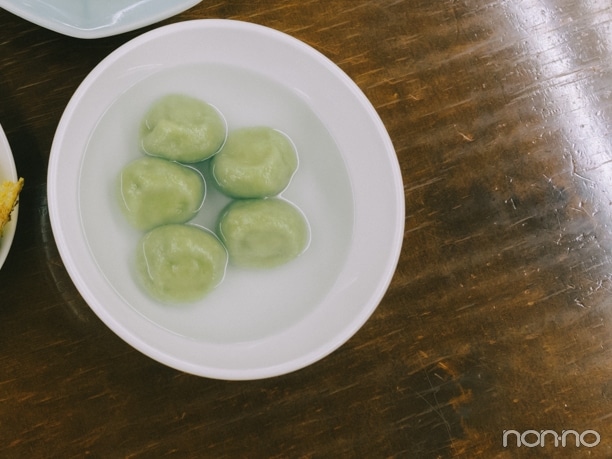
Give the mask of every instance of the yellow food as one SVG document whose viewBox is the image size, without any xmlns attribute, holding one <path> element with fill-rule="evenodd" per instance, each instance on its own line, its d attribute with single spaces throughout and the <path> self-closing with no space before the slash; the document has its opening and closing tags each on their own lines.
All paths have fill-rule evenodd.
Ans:
<svg viewBox="0 0 612 459">
<path fill-rule="evenodd" d="M 19 194 L 23 186 L 24 178 L 20 178 L 17 182 L 5 181 L 0 185 L 0 235 L 1 237 L 4 226 L 10 221 L 11 213 L 18 201 Z"/>
</svg>

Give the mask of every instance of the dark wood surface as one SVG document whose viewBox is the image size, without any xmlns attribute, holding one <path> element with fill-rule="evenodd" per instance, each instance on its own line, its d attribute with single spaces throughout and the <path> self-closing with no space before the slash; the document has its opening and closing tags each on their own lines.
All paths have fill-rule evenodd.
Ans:
<svg viewBox="0 0 612 459">
<path fill-rule="evenodd" d="M 609 1 L 537 0 L 293 0 L 225 1 L 205 2 L 161 24 L 198 18 L 230 18 L 258 23 L 292 34 L 330 57 L 360 86 L 380 114 L 395 145 L 405 184 L 406 210 L 405 240 L 398 268 L 387 293 L 371 319 L 348 343 L 320 362 L 285 376 L 256 381 L 228 382 L 197 377 L 168 368 L 135 351 L 104 326 L 79 295 L 66 272 L 52 237 L 46 200 L 46 172 L 53 135 L 64 108 L 80 82 L 107 53 L 152 27 L 104 39 L 82 40 L 59 35 L 0 10 L 0 121 L 11 144 L 19 174 L 25 178 L 16 238 L 0 277 L 0 458 L 342 458 L 413 457 L 417 458 L 612 457 L 612 20 Z M 503 431 L 510 430 L 596 431 L 601 441 L 595 446 L 502 446 Z"/>
</svg>

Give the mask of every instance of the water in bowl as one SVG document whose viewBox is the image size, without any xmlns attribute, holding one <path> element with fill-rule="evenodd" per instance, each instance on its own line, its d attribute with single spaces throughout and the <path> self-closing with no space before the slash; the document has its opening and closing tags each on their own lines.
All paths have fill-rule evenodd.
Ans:
<svg viewBox="0 0 612 459">
<path fill-rule="evenodd" d="M 177 334 L 201 341 L 223 343 L 254 341 L 281 332 L 290 327 L 315 308 L 327 294 L 343 266 L 351 241 L 353 226 L 353 205 L 351 187 L 343 157 L 334 140 L 324 125 L 309 106 L 307 96 L 274 80 L 234 66 L 217 64 L 194 64 L 157 72 L 130 88 L 108 106 L 91 135 L 83 158 L 79 187 L 79 201 L 82 224 L 92 255 L 104 276 L 123 299 L 126 304 L 157 325 Z M 230 265 L 222 284 L 200 301 L 187 305 L 164 305 L 150 298 L 140 286 L 133 272 L 133 255 L 140 233 L 129 226 L 118 208 L 115 186 L 118 174 L 127 163 L 143 155 L 138 144 L 138 126 L 151 102 L 164 95 L 178 92 L 201 98 L 217 107 L 226 119 L 229 129 L 260 125 L 273 127 L 286 133 L 297 146 L 300 167 L 282 196 L 301 208 L 311 226 L 311 242 L 307 250 L 297 259 L 279 268 L 268 270 L 240 269 Z M 208 179 L 206 201 L 193 222 L 213 230 L 220 212 L 229 201 Z M 208 162 L 195 165 L 207 174 Z"/>
</svg>

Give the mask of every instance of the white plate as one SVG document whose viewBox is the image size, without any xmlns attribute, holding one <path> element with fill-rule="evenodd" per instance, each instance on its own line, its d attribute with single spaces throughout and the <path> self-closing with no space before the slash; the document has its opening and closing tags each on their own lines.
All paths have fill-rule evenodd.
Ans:
<svg viewBox="0 0 612 459">
<path fill-rule="evenodd" d="M 79 38 L 99 38 L 119 34 L 140 28 L 166 19 L 198 4 L 202 0 L 33 0 L 29 1 L 17 0 L 0 0 L 0 7 L 31 22 L 59 33 Z"/>
<path fill-rule="evenodd" d="M 103 60 L 80 85 L 62 116 L 52 145 L 48 181 L 50 219 L 59 250 L 70 276 L 88 304 L 113 331 L 141 352 L 171 367 L 202 376 L 224 379 L 255 379 L 283 374 L 313 363 L 342 345 L 365 323 L 380 302 L 394 273 L 403 237 L 404 211 L 403 187 L 397 159 L 391 141 L 377 113 L 358 87 L 332 62 L 307 45 L 287 35 L 262 26 L 229 20 L 196 20 L 158 28 L 127 43 Z M 209 101 L 225 115 L 230 129 L 254 124 L 271 126 L 286 132 L 296 144 L 300 160 L 299 169 L 283 196 L 301 208 L 311 224 L 311 244 L 302 257 L 272 272 L 229 269 L 223 283 L 203 300 L 191 306 L 167 307 L 149 299 L 133 278 L 131 268 L 132 256 L 139 234 L 128 226 L 118 209 L 115 193 L 117 175 L 125 163 L 140 156 L 136 129 L 145 110 L 160 95 L 179 91 Z M 195 222 L 213 229 L 218 213 L 227 201 L 210 185 L 204 206 Z"/>
<path fill-rule="evenodd" d="M 18 177 L 10 146 L 3 130 L 0 125 L 0 183 L 6 180 L 16 181 Z M 0 268 L 2 267 L 8 255 L 14 236 L 17 224 L 18 210 L 18 204 L 14 209 L 11 215 L 11 220 L 4 228 L 3 234 L 0 238 Z"/>
</svg>

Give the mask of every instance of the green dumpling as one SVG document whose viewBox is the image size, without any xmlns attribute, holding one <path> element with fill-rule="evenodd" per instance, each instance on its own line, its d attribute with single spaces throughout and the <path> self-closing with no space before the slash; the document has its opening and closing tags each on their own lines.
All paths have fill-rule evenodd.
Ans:
<svg viewBox="0 0 612 459">
<path fill-rule="evenodd" d="M 217 237 L 209 231 L 193 225 L 173 224 L 155 228 L 146 234 L 139 243 L 136 259 L 136 268 L 144 287 L 154 297 L 164 302 L 173 303 L 191 302 L 200 299 L 213 289 L 223 280 L 228 260 L 227 251 Z"/>
<path fill-rule="evenodd" d="M 219 236 L 229 252 L 230 261 L 238 266 L 269 268 L 279 266 L 292 260 L 301 254 L 308 245 L 310 237 L 309 226 L 302 212 L 289 202 L 278 198 L 242 200 L 232 202 L 224 211 L 218 223 Z"/>
<path fill-rule="evenodd" d="M 151 155 L 181 162 L 190 163 L 202 161 L 214 155 L 224 143 L 227 133 L 227 129 L 225 121 L 221 115 L 214 107 L 203 101 L 189 96 L 178 94 L 170 94 L 156 101 L 146 114 L 141 125 L 140 135 L 142 150 Z"/>
<path fill-rule="evenodd" d="M 132 162 L 123 168 L 119 176 L 120 206 L 128 221 L 136 228 L 140 230 L 148 230 L 164 224 L 186 222 L 195 216 L 204 201 L 206 186 L 202 175 L 193 168 L 159 158 L 143 157 Z"/>
<path fill-rule="evenodd" d="M 274 129 L 267 127 L 254 127 L 240 129 L 229 133 L 226 143 L 221 150 L 212 160 L 213 168 L 213 175 L 221 191 L 234 198 L 263 198 L 277 195 L 287 187 L 298 166 L 298 158 L 294 145 L 286 135 Z"/>
</svg>

